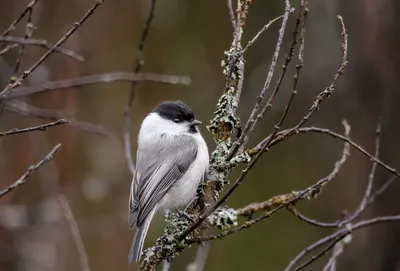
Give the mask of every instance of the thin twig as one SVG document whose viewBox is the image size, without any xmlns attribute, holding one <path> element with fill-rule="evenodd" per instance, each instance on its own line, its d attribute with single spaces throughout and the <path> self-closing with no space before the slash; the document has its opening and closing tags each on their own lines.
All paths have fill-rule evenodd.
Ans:
<svg viewBox="0 0 400 271">
<path fill-rule="evenodd" d="M 236 20 L 233 7 L 232 0 L 227 0 L 227 4 L 230 17 L 230 18 L 233 28 L 234 33 L 236 30 Z"/>
<path fill-rule="evenodd" d="M 348 36 L 341 16 L 338 16 L 342 28 L 342 32 L 341 34 L 343 39 L 342 44 L 342 51 L 343 53 L 341 65 L 337 72 L 334 76 L 333 80 L 329 86 L 324 91 L 319 94 L 314 102 L 308 111 L 308 112 L 298 124 L 294 127 L 285 131 L 285 133 L 278 133 L 279 136 L 284 138 L 295 133 L 298 133 L 300 126 L 301 128 L 318 109 L 321 103 L 323 103 L 326 98 L 330 97 L 336 87 L 336 84 L 338 80 L 343 74 L 347 66 L 348 61 L 347 60 L 347 54 Z M 267 146 L 267 148 L 271 147 L 275 142 L 279 142 L 270 135 L 259 143 L 257 147 L 251 152 L 254 153 L 263 150 L 261 146 L 265 144 L 266 140 L 270 142 Z"/>
<path fill-rule="evenodd" d="M 26 45 L 36 46 L 47 49 L 51 49 L 55 46 L 54 45 L 49 43 L 48 42 L 47 40 L 33 39 L 25 39 L 20 37 L 8 36 L 0 36 L 0 42 L 5 42 L 17 44 Z M 79 61 L 84 61 L 84 57 L 70 50 L 60 47 L 55 49 L 55 52 L 69 56 Z M 0 54 L 4 54 L 3 50 Z"/>
<path fill-rule="evenodd" d="M 125 153 L 130 171 L 133 176 L 135 169 L 132 157 L 131 146 L 131 139 L 130 128 L 131 120 L 130 115 L 135 93 L 136 81 L 132 81 L 130 89 L 127 103 L 125 107 L 124 114 L 124 137 Z M 153 18 L 156 4 L 156 0 L 152 0 L 151 3 L 149 14 L 146 21 L 138 46 L 137 51 L 137 57 L 135 61 L 134 73 L 138 74 L 144 64 L 143 53 L 144 46 L 147 39 L 150 28 L 151 23 Z"/>
<path fill-rule="evenodd" d="M 39 0 L 32 0 L 25 8 L 24 10 L 14 22 L 1 34 L 1 36 L 5 36 L 9 34 L 10 32 L 14 30 L 17 25 L 32 8 Z"/>
<path fill-rule="evenodd" d="M 312 219 L 300 213 L 294 206 L 290 205 L 289 204 L 288 209 L 294 216 L 295 216 L 299 219 L 307 223 L 318 227 L 329 228 L 337 228 L 340 222 L 339 221 L 335 222 L 323 222 Z"/>
<path fill-rule="evenodd" d="M 389 188 L 392 183 L 394 182 L 397 177 L 398 176 L 392 175 L 384 184 L 371 195 L 368 201 L 368 205 L 369 204 L 373 203 L 376 199 L 378 197 Z"/>
<path fill-rule="evenodd" d="M 278 133 L 276 138 L 270 143 L 269 148 L 284 140 L 290 136 L 301 133 L 306 133 L 304 134 L 313 133 L 319 133 L 331 136 L 332 137 L 347 142 L 354 148 L 385 169 L 400 178 L 400 173 L 396 169 L 389 166 L 380 160 L 375 157 L 360 146 L 345 136 L 341 135 L 330 130 L 316 127 L 304 127 L 306 128 L 301 128 L 297 130 L 288 129 Z M 257 152 L 258 147 L 256 147 L 255 150 L 250 150 L 250 152 Z"/>
<path fill-rule="evenodd" d="M 53 157 L 54 153 L 61 147 L 61 144 L 58 144 L 41 160 L 36 164 L 35 165 L 31 165 L 23 175 L 16 181 L 5 189 L 0 191 L 0 198 L 10 192 L 14 189 L 26 183 L 28 177 L 46 163 L 50 161 Z"/>
<path fill-rule="evenodd" d="M 0 137 L 3 136 L 7 136 L 12 135 L 29 132 L 36 131 L 45 131 L 49 128 L 55 126 L 69 123 L 70 122 L 64 119 L 59 119 L 57 121 L 40 125 L 26 128 L 20 129 L 16 129 L 18 128 L 11 129 L 5 132 L 0 132 Z"/>
<path fill-rule="evenodd" d="M 297 125 L 292 129 L 298 129 L 304 125 L 309 119 L 314 112 L 319 109 L 320 104 L 322 104 L 325 100 L 325 99 L 330 97 L 334 91 L 339 78 L 343 75 L 344 72 L 347 67 L 348 62 L 347 58 L 348 46 L 348 36 L 342 17 L 338 16 L 339 21 L 341 25 L 342 31 L 341 35 L 342 37 L 342 60 L 341 65 L 337 72 L 334 76 L 333 80 L 329 86 L 325 90 L 319 94 L 311 107 L 309 111 Z"/>
<path fill-rule="evenodd" d="M 285 0 L 285 12 L 283 16 L 281 27 L 279 31 L 279 34 L 274 53 L 273 54 L 269 71 L 267 75 L 266 80 L 260 94 L 257 98 L 256 102 L 254 106 L 251 114 L 244 128 L 240 137 L 231 149 L 226 159 L 230 160 L 237 151 L 245 142 L 246 138 L 248 138 L 249 130 L 251 130 L 257 114 L 259 110 L 261 104 L 265 97 L 273 76 L 278 58 L 283 39 L 284 33 L 286 28 L 286 24 L 290 14 L 291 10 L 289 0 Z"/>
<path fill-rule="evenodd" d="M 199 246 L 196 252 L 196 255 L 194 261 L 189 264 L 186 268 L 186 271 L 203 271 L 206 264 L 206 260 L 209 253 L 210 247 L 211 246 L 210 242 L 205 242 L 203 246 Z"/>
<path fill-rule="evenodd" d="M 25 40 L 29 38 L 33 35 L 35 28 L 32 22 L 32 19 L 33 7 L 30 7 L 28 10 L 28 17 L 25 29 L 25 33 L 24 38 Z M 14 71 L 14 75 L 16 76 L 19 74 L 22 63 L 22 61 L 25 51 L 25 45 L 23 44 L 21 44 L 19 50 L 18 56 L 17 57 Z M 11 79 L 10 83 L 13 83 L 13 80 L 15 80 L 15 77 L 13 76 Z"/>
<path fill-rule="evenodd" d="M 271 20 L 254 36 L 252 40 L 250 40 L 243 50 L 242 53 L 244 54 L 254 43 L 260 36 L 263 33 L 275 22 L 280 19 L 284 17 L 284 15 L 281 15 Z"/>
<path fill-rule="evenodd" d="M 90 271 L 89 262 L 85 247 L 82 238 L 76 221 L 74 217 L 66 196 L 62 194 L 61 193 L 58 197 L 60 204 L 62 208 L 64 217 L 67 222 L 68 222 L 69 228 L 78 251 L 79 259 L 80 261 L 81 271 Z"/>
<path fill-rule="evenodd" d="M 330 235 L 324 237 L 319 240 L 311 245 L 307 247 L 298 254 L 289 264 L 284 271 L 288 271 L 292 270 L 297 263 L 307 254 L 317 248 L 331 241 L 336 240 L 336 238 L 342 238 L 351 233 L 359 229 L 369 226 L 377 224 L 383 222 L 400 222 L 400 215 L 395 215 L 391 216 L 376 217 L 368 220 L 361 221 L 353 225 L 348 224 L 348 227 L 343 228 Z M 314 261 L 319 258 L 314 258 L 313 262 Z"/>
<path fill-rule="evenodd" d="M 105 0 L 97 0 L 94 4 L 82 18 L 78 22 L 74 23 L 74 26 L 55 44 L 53 48 L 47 51 L 30 69 L 25 71 L 15 82 L 6 86 L 4 90 L 0 94 L 0 101 L 4 100 L 16 87 L 21 85 L 24 80 L 56 50 L 60 46 L 78 29 L 82 26 L 82 25 Z"/>
<path fill-rule="evenodd" d="M 94 84 L 111 83 L 120 81 L 124 82 L 141 81 L 155 82 L 169 84 L 182 84 L 186 85 L 190 84 L 190 78 L 186 76 L 176 75 L 157 74 L 147 73 L 140 74 L 120 72 L 113 72 L 111 73 L 97 74 L 56 81 L 50 81 L 27 87 L 17 87 L 7 98 L 7 100 L 18 98 L 34 94 L 47 92 L 75 87 L 77 87 Z"/>
<path fill-rule="evenodd" d="M 301 198 L 310 198 L 314 197 L 321 191 L 322 187 L 333 180 L 338 174 L 341 168 L 346 161 L 349 154 L 350 144 L 346 142 L 343 149 L 342 155 L 339 161 L 336 162 L 333 170 L 330 174 L 313 185 L 302 191 L 298 192 L 293 192 L 289 194 L 282 196 L 275 197 L 268 201 L 271 203 L 252 204 L 247 207 L 245 207 L 241 210 L 238 210 L 238 214 L 243 214 L 247 216 L 251 216 L 254 212 L 264 208 L 268 211 L 261 216 L 256 219 L 251 220 L 241 225 L 223 232 L 217 234 L 212 236 L 207 236 L 198 240 L 204 241 L 211 240 L 224 237 L 226 236 L 250 227 L 264 219 L 270 217 L 274 213 L 284 207 L 288 206 L 292 204 Z M 232 187 L 237 187 L 236 181 L 232 186 L 221 199 L 226 198 L 233 192 Z M 343 124 L 345 128 L 345 134 L 348 135 L 350 134 L 350 127 L 344 119 Z M 276 208 L 271 210 L 271 206 Z"/>
<path fill-rule="evenodd" d="M 65 119 L 69 122 L 71 127 L 84 131 L 97 134 L 103 136 L 109 136 L 110 134 L 103 126 L 87 122 L 81 121 L 68 117 L 64 116 L 63 114 L 58 111 L 46 109 L 38 108 L 23 102 L 6 102 L 5 110 L 24 116 L 35 117 L 42 119 L 46 119 L 55 121 L 59 119 Z"/>
<path fill-rule="evenodd" d="M 278 79 L 274 89 L 265 105 L 252 124 L 242 144 L 243 147 L 248 141 L 251 135 L 257 124 L 265 115 L 272 107 L 272 104 L 281 86 L 284 77 L 286 73 L 287 67 L 291 61 L 292 57 L 294 53 L 294 49 L 297 43 L 297 38 L 301 21 L 303 20 L 303 11 L 305 3 L 303 0 L 300 3 L 299 12 L 295 28 L 293 32 L 293 36 L 292 43 L 287 54 L 286 53 L 285 61 L 282 67 L 281 73 Z M 288 113 L 293 100 L 297 92 L 296 87 L 297 89 L 298 78 L 296 75 L 300 72 L 300 68 L 298 68 L 294 79 L 294 88 L 281 116 L 279 121 L 274 127 L 273 131 L 270 135 L 268 140 L 264 143 L 264 147 L 261 149 L 266 149 L 270 142 L 275 136 L 280 129 Z M 240 152 L 240 146 L 239 149 Z"/>
<path fill-rule="evenodd" d="M 376 170 L 377 166 L 377 162 L 373 161 L 370 173 L 368 178 L 368 182 L 366 190 L 363 198 L 357 210 L 350 216 L 340 223 L 340 225 L 343 225 L 348 223 L 359 217 L 364 210 L 365 208 L 368 204 L 369 198 L 370 198 L 374 180 Z M 376 130 L 375 151 L 374 157 L 379 158 L 380 140 L 381 128 L 381 124 L 379 121 Z"/>
<path fill-rule="evenodd" d="M 294 271 L 298 271 L 306 267 L 312 263 L 319 258 L 323 256 L 332 248 L 339 242 L 344 238 L 347 236 L 345 235 L 341 235 L 338 237 L 321 251 L 321 252 L 316 255 L 311 257 L 310 260 L 309 260 L 298 267 L 294 269 Z"/>
</svg>

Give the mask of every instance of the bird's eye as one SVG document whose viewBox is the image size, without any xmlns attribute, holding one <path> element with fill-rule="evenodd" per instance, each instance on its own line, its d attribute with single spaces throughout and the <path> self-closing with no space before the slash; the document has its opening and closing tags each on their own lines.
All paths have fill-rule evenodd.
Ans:
<svg viewBox="0 0 400 271">
<path fill-rule="evenodd" d="M 180 122 L 180 119 L 177 118 L 173 120 L 173 122 L 178 123 Z"/>
</svg>

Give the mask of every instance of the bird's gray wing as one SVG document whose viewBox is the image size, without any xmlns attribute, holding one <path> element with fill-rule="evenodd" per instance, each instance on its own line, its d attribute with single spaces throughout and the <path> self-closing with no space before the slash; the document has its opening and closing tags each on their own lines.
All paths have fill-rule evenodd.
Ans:
<svg viewBox="0 0 400 271">
<path fill-rule="evenodd" d="M 197 144 L 193 138 L 189 136 L 177 136 L 173 137 L 162 137 L 159 141 L 152 144 L 151 149 L 142 150 L 138 149 L 138 160 L 140 160 L 136 182 L 135 197 L 138 209 L 136 221 L 137 226 L 139 227 L 156 205 L 176 182 L 183 176 L 197 156 Z"/>
</svg>

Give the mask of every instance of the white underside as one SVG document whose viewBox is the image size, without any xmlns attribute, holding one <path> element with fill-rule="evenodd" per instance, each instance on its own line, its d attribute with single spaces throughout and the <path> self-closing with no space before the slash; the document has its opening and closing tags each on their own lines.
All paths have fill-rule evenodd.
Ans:
<svg viewBox="0 0 400 271">
<path fill-rule="evenodd" d="M 209 165 L 209 158 L 207 146 L 204 140 L 199 133 L 194 136 L 198 145 L 198 151 L 196 160 L 192 164 L 182 178 L 175 183 L 166 194 L 163 198 L 158 205 L 158 208 L 162 208 L 167 210 L 173 207 L 177 207 L 187 205 L 195 198 L 197 189 L 205 173 L 208 169 Z"/>
</svg>

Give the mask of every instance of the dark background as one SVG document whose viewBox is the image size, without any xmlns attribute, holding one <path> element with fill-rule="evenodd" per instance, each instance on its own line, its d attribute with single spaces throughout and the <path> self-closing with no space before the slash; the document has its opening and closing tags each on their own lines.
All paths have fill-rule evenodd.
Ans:
<svg viewBox="0 0 400 271">
<path fill-rule="evenodd" d="M 64 144 L 53 161 L 40 169 L 25 185 L 0 200 L 0 270 L 79 270 L 79 258 L 67 224 L 63 218 L 56 196 L 61 192 L 66 194 L 80 229 L 92 270 L 133 270 L 127 264 L 127 254 L 133 235 L 128 229 L 127 220 L 128 195 L 131 178 L 125 159 L 122 138 L 123 111 L 128 95 L 129 83 L 115 83 L 68 89 L 30 97 L 25 101 L 39 107 L 59 110 L 67 115 L 105 126 L 114 135 L 105 137 L 73 129 L 67 126 L 53 128 L 45 133 L 33 133 L 0 138 L 0 188 L 5 187 L 21 176 L 28 166 L 39 160 L 58 142 Z M 299 84 L 299 92 L 285 127 L 298 122 L 316 97 L 331 81 L 340 64 L 340 27 L 336 15 L 342 15 L 349 34 L 349 64 L 334 93 L 308 123 L 343 133 L 341 121 L 345 117 L 352 127 L 351 138 L 372 153 L 377 117 L 381 117 L 383 126 L 380 158 L 393 167 L 400 168 L 399 91 L 400 4 L 395 0 L 370 1 L 366 0 L 344 1 L 321 0 L 309 2 L 310 11 L 305 40 L 305 60 Z M 232 30 L 225 1 L 208 1 L 160 0 L 157 4 L 155 17 L 144 53 L 146 63 L 143 70 L 148 72 L 189 75 L 193 81 L 190 86 L 143 83 L 138 85 L 132 113 L 133 152 L 136 147 L 136 136 L 142 119 L 158 102 L 168 99 L 181 99 L 191 106 L 199 119 L 208 123 L 225 82 L 220 63 L 232 40 Z M 82 63 L 55 53 L 25 81 L 25 86 L 46 80 L 56 80 L 91 74 L 118 71 L 132 71 L 138 39 L 149 9 L 149 1 L 114 0 L 105 2 L 85 24 L 66 42 L 65 47 L 83 55 L 87 59 Z M 330 172 L 341 154 L 343 143 L 322 135 L 299 135 L 274 148 L 262 158 L 241 187 L 229 198 L 228 205 L 239 207 L 255 201 L 263 201 L 275 195 L 305 188 Z M 205 270 L 282 270 L 303 248 L 332 231 L 314 227 L 298 220 L 284 210 L 250 229 L 213 242 Z M 327 186 L 316 201 L 299 203 L 299 210 L 321 221 L 337 221 L 343 210 L 354 210 L 364 194 L 371 162 L 353 149 L 350 157 L 336 180 Z M 383 224 L 355 232 L 351 245 L 339 259 L 338 270 L 400 270 L 400 224 Z M 92 0 L 72 0 L 64 1 L 42 0 L 34 7 L 33 22 L 37 27 L 34 38 L 43 38 L 55 43 L 93 4 Z M 280 23 L 276 23 L 260 38 L 246 54 L 245 81 L 239 113 L 245 122 L 266 78 Z M 283 1 L 253 1 L 244 34 L 245 43 L 252 38 L 263 25 L 283 12 Z M 294 65 L 292 65 L 272 110 L 256 131 L 250 143 L 256 143 L 271 131 L 290 94 Z M 400 183 L 396 183 L 364 213 L 364 218 L 380 215 L 396 214 L 399 210 Z M 20 0 L 3 0 L 0 4 L 0 29 L 6 29 L 30 1 Z M 0 115 L 0 131 L 37 124 L 44 121 L 4 112 Z M 0 59 L 0 80 L 2 87 L 8 82 L 17 54 L 15 50 Z M 145 246 L 151 245 L 162 232 L 163 220 L 160 214 L 150 228 Z M 194 257 L 195 247 L 173 261 L 172 270 L 183 270 Z M 28 68 L 46 51 L 28 46 L 22 68 Z M 293 15 L 289 21 L 280 61 L 288 49 L 295 20 Z M 379 167 L 375 186 L 383 183 L 391 176 Z M 203 126 L 203 133 L 212 151 L 215 142 Z M 25 20 L 13 34 L 23 36 Z M 308 269 L 321 271 L 322 259 Z M 291 1 L 296 8 L 299 1 Z"/>
</svg>

